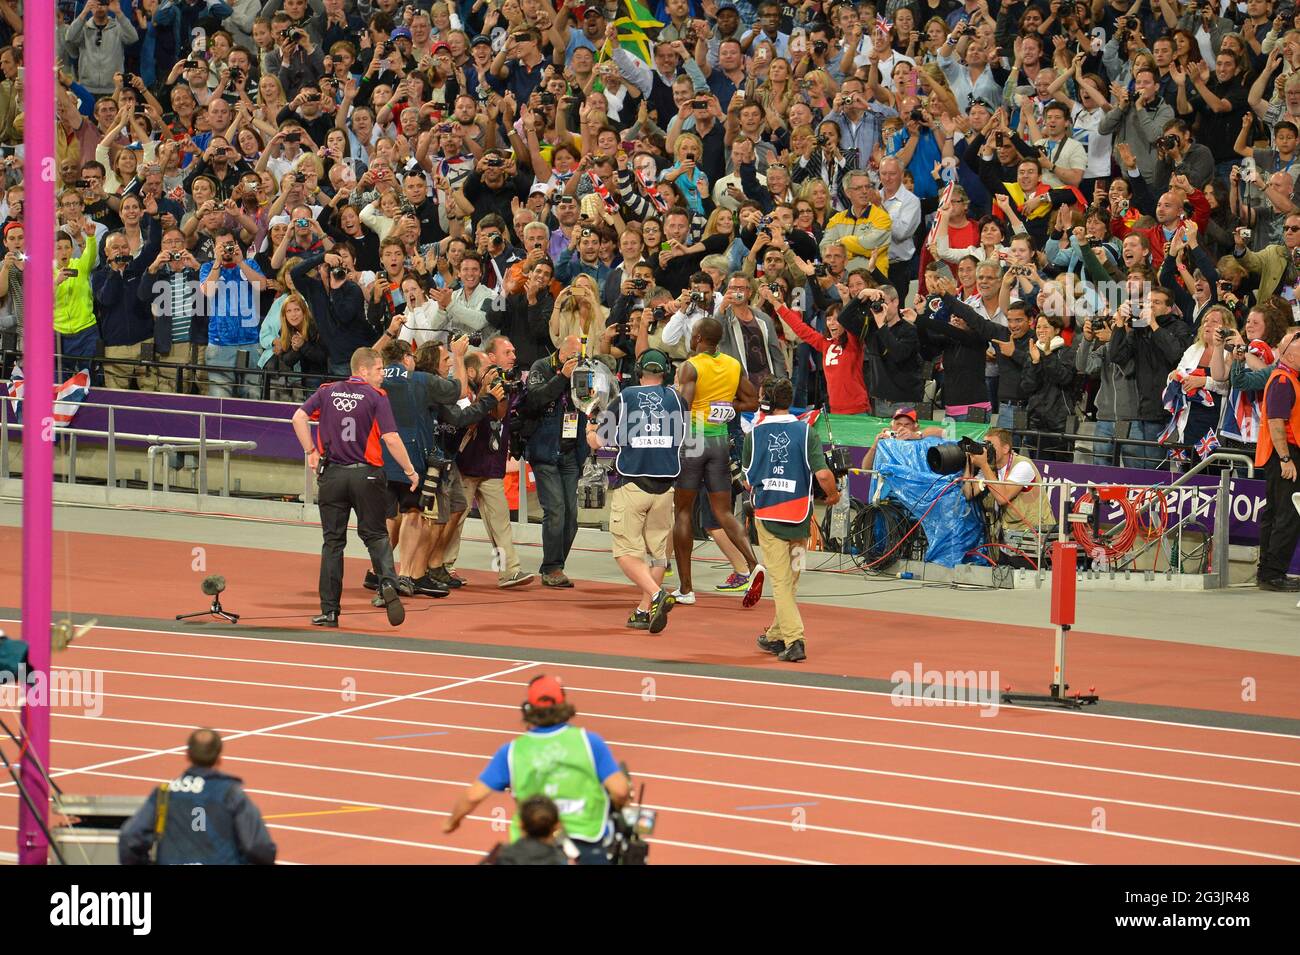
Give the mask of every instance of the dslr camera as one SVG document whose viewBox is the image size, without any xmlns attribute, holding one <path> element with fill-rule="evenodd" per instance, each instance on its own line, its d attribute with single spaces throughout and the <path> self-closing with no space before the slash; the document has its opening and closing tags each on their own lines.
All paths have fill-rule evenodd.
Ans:
<svg viewBox="0 0 1300 955">
<path fill-rule="evenodd" d="M 1156 139 L 1154 144 L 1157 149 L 1161 151 L 1169 151 L 1177 148 L 1181 145 L 1181 141 L 1179 137 L 1173 134 L 1165 134 Z"/>
<path fill-rule="evenodd" d="M 348 275 L 348 270 L 342 266 L 334 266 L 330 268 L 330 276 L 338 280 L 346 279 Z"/>
<path fill-rule="evenodd" d="M 485 375 L 495 372 L 496 379 L 501 385 L 506 394 L 507 400 L 523 394 L 526 385 L 522 379 L 522 370 L 516 367 L 507 372 L 498 365 L 492 364 L 485 369 Z"/>
<path fill-rule="evenodd" d="M 691 291 L 689 300 L 692 305 L 703 308 L 708 300 L 708 296 L 707 293 L 700 291 Z"/>
<path fill-rule="evenodd" d="M 954 474 L 964 470 L 971 455 L 986 454 L 990 462 L 995 461 L 995 451 L 990 441 L 979 442 L 965 435 L 957 441 L 939 444 L 928 449 L 926 457 L 927 464 L 934 473 L 943 474 Z"/>
</svg>

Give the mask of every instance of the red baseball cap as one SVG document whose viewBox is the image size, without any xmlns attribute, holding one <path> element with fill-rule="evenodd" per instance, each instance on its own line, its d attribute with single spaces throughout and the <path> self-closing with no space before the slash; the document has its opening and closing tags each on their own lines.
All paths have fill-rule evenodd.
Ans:
<svg viewBox="0 0 1300 955">
<path fill-rule="evenodd" d="M 440 41 L 434 43 L 432 47 L 432 53 L 437 53 L 441 49 L 450 52 L 451 49 L 448 43 Z"/>
<path fill-rule="evenodd" d="M 891 417 L 891 419 L 899 417 L 903 417 L 910 418 L 914 423 L 918 421 L 918 417 L 917 413 L 914 409 L 905 407 L 897 409 Z"/>
<path fill-rule="evenodd" d="M 533 679 L 529 684 L 527 702 L 535 708 L 547 708 L 565 703 L 566 697 L 564 689 L 558 678 L 542 675 Z"/>
</svg>

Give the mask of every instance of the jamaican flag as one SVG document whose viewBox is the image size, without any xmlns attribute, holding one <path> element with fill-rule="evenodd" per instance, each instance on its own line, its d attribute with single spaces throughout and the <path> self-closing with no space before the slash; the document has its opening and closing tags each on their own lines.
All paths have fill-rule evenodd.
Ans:
<svg viewBox="0 0 1300 955">
<path fill-rule="evenodd" d="M 635 0 L 620 0 L 619 5 L 620 16 L 614 21 L 618 31 L 619 45 L 625 50 L 647 63 L 652 63 L 651 42 L 657 35 L 663 24 L 654 17 L 645 6 Z M 612 53 L 608 40 L 601 49 L 598 60 L 610 59 Z"/>
</svg>

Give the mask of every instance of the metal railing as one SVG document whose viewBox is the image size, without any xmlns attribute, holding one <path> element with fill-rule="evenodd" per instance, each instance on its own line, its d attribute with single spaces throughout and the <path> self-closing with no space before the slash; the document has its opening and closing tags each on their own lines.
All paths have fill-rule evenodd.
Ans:
<svg viewBox="0 0 1300 955">
<path fill-rule="evenodd" d="M 104 440 L 106 444 L 106 483 L 111 487 L 117 486 L 117 466 L 118 442 L 129 442 L 147 445 L 149 468 L 147 486 L 150 493 L 154 492 L 157 454 L 184 451 L 197 451 L 197 492 L 201 495 L 208 495 L 208 453 L 219 451 L 222 455 L 223 480 L 220 496 L 229 497 L 231 485 L 230 475 L 231 453 L 235 451 L 255 451 L 258 443 L 248 440 L 237 441 L 206 438 L 206 421 L 200 420 L 197 440 L 182 436 L 171 437 L 154 434 L 122 433 L 115 428 L 115 411 L 119 406 L 106 406 L 108 415 L 108 429 L 103 431 L 55 425 L 50 428 L 51 435 L 66 437 L 68 441 L 65 483 L 75 484 L 77 479 L 77 438 Z M 25 432 L 26 425 L 9 421 L 9 400 L 0 400 L 0 479 L 10 477 L 10 431 Z M 165 467 L 163 472 L 162 491 L 170 491 L 169 469 Z"/>
<path fill-rule="evenodd" d="M 1238 470 L 1244 468 L 1247 477 L 1254 478 L 1255 461 L 1244 453 L 1216 450 L 1168 484 L 1130 485 L 1091 482 L 1083 483 L 1066 480 L 1042 483 L 1035 526 L 1018 543 L 1030 549 L 1035 569 L 1041 580 L 1047 573 L 1045 558 L 1052 535 L 1064 542 L 1074 537 L 1071 516 L 1078 492 L 1091 495 L 1101 488 L 1114 487 L 1140 491 L 1149 489 L 1159 495 L 1166 495 L 1190 484 L 1193 478 L 1213 466 L 1223 466 L 1215 492 L 1215 514 L 1206 546 L 1210 548 L 1210 571 L 1204 585 L 1216 589 L 1230 587 L 1229 533 L 1231 481 Z M 1187 513 L 1164 523 L 1159 533 L 1135 544 L 1110 565 L 1110 571 L 1135 570 L 1140 557 L 1176 537 L 1169 563 L 1169 573 L 1184 573 L 1183 531 L 1199 516 L 1196 507 L 1188 507 Z M 849 472 L 871 478 L 884 477 L 878 470 L 854 468 Z M 1057 493 L 1055 527 L 1046 509 L 1051 506 L 1049 494 Z M 950 474 L 949 479 L 955 483 L 979 482 L 979 478 L 959 478 Z M 975 549 L 998 548 L 991 541 Z M 1098 520 L 1101 500 L 1095 502 Z M 1296 505 L 1300 509 L 1300 493 Z"/>
</svg>

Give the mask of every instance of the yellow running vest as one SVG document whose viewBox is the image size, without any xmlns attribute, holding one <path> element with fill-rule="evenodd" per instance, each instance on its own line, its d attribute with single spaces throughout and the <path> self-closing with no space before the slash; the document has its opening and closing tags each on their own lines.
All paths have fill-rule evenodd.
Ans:
<svg viewBox="0 0 1300 955">
<path fill-rule="evenodd" d="M 735 399 L 742 370 L 740 362 L 728 355 L 699 353 L 687 359 L 695 367 L 697 380 L 691 410 L 693 433 L 708 435 L 727 435 L 727 421 L 731 416 L 722 411 L 722 404 L 729 408 Z"/>
</svg>

